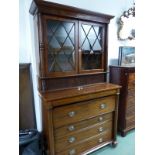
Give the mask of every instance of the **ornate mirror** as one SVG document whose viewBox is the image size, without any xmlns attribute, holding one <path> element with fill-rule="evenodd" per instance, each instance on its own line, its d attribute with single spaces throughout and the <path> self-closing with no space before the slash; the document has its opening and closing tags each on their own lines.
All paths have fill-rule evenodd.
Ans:
<svg viewBox="0 0 155 155">
<path fill-rule="evenodd" d="M 119 22 L 118 37 L 119 40 L 131 40 L 135 39 L 135 25 L 134 27 L 135 23 L 135 4 L 133 7 L 128 10 L 123 12 L 123 13 L 119 19 Z"/>
</svg>

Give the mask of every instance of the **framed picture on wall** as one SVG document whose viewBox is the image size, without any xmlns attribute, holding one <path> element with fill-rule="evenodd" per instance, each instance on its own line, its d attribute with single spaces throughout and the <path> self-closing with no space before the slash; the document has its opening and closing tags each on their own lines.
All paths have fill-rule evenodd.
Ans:
<svg viewBox="0 0 155 155">
<path fill-rule="evenodd" d="M 120 46 L 119 48 L 119 52 L 118 65 L 123 66 L 135 66 L 135 47 L 129 46 Z"/>
</svg>

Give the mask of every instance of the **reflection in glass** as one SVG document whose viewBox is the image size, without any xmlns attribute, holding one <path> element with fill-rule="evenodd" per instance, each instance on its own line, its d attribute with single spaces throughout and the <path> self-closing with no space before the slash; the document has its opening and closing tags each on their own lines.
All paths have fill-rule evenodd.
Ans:
<svg viewBox="0 0 155 155">
<path fill-rule="evenodd" d="M 51 72 L 60 72 L 71 71 L 75 70 L 75 49 L 74 34 L 75 24 L 70 22 L 59 21 L 53 20 L 48 20 L 47 23 L 47 31 L 48 49 L 48 71 Z"/>
<path fill-rule="evenodd" d="M 80 46 L 82 53 L 82 69 L 86 70 L 91 69 L 101 69 L 102 67 L 102 43 L 103 27 L 99 26 L 93 25 L 82 24 L 81 27 L 81 41 Z"/>
</svg>

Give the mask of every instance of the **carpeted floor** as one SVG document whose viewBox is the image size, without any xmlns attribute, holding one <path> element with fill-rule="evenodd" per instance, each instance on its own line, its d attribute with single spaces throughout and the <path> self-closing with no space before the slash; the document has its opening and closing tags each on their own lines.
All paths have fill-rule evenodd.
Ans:
<svg viewBox="0 0 155 155">
<path fill-rule="evenodd" d="M 135 155 L 135 131 L 133 130 L 129 132 L 125 137 L 121 137 L 119 134 L 117 138 L 118 143 L 117 147 L 113 148 L 109 145 L 103 148 L 102 148 L 97 151 L 90 154 L 91 155 Z"/>
</svg>

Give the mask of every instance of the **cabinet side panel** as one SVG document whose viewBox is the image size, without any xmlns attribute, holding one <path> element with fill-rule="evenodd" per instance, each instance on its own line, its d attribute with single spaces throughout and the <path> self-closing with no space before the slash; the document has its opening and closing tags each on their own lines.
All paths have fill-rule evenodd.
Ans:
<svg viewBox="0 0 155 155">
<path fill-rule="evenodd" d="M 54 147 L 55 149 L 54 145 L 54 141 L 53 128 L 52 113 L 52 109 L 48 109 L 47 105 L 46 107 L 47 103 L 42 100 L 42 112 L 43 128 L 43 136 L 44 144 L 48 154 L 50 155 L 54 155 L 54 150 L 55 152 Z"/>
<path fill-rule="evenodd" d="M 117 84 L 121 85 L 123 87 L 120 90 L 119 104 L 118 111 L 118 130 L 122 130 L 120 129 L 125 128 L 125 113 L 126 97 L 126 85 L 125 87 L 126 83 L 125 85 L 126 81 L 126 78 L 124 70 L 124 68 L 114 66 L 110 66 L 110 83 Z"/>
</svg>

